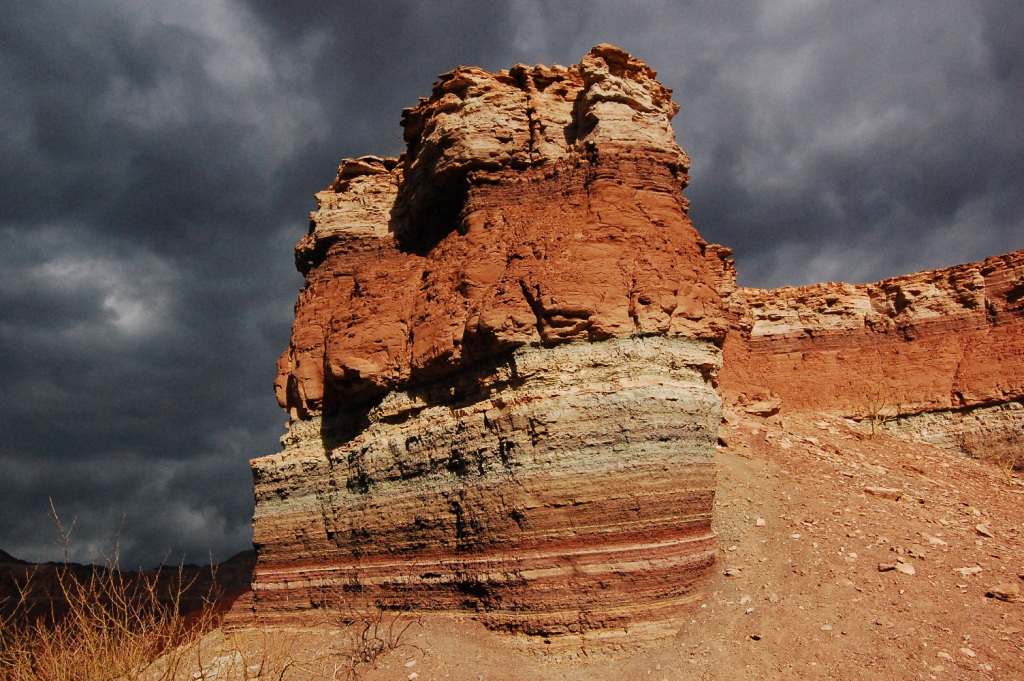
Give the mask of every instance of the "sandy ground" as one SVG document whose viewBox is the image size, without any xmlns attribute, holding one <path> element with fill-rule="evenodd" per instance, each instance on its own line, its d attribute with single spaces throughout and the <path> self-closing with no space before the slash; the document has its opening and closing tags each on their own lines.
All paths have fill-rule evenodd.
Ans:
<svg viewBox="0 0 1024 681">
<path fill-rule="evenodd" d="M 1011 583 L 1024 591 L 1024 488 L 1017 478 L 1009 484 L 996 465 L 882 434 L 871 439 L 866 427 L 829 416 L 736 417 L 721 433 L 726 445 L 719 448 L 715 525 L 721 547 L 718 565 L 706 583 L 704 603 L 677 616 L 666 639 L 604 650 L 589 640 L 567 641 L 555 648 L 492 633 L 473 621 L 430 616 L 412 624 L 395 648 L 356 669 L 362 679 L 469 679 L 492 680 L 557 679 L 893 679 L 1024 678 L 1024 602 L 1009 602 L 985 596 L 992 586 Z M 310 656 L 344 648 L 352 633 L 326 628 L 270 634 Z M 343 668 L 323 657 L 315 674 L 295 667 L 286 678 L 345 678 Z"/>
</svg>

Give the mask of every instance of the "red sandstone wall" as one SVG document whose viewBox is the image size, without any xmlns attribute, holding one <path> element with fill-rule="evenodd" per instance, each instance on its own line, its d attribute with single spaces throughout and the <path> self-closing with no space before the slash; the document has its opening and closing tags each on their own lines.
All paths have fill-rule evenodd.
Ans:
<svg viewBox="0 0 1024 681">
<path fill-rule="evenodd" d="M 978 262 L 888 279 L 870 285 L 826 284 L 773 290 L 739 289 L 734 297 L 735 324 L 724 345 L 724 366 L 718 383 L 726 403 L 745 405 L 773 396 L 781 400 L 781 410 L 823 410 L 864 417 L 880 407 L 905 413 L 953 409 L 1003 402 L 1024 397 L 1024 251 L 1017 251 Z"/>
<path fill-rule="evenodd" d="M 326 404 L 365 403 L 400 385 L 431 380 L 524 345 L 607 339 L 614 336 L 664 334 L 722 342 L 726 327 L 704 244 L 687 216 L 688 157 L 675 143 L 670 120 L 679 108 L 648 66 L 612 46 L 599 46 L 573 67 L 518 66 L 495 74 L 465 66 L 442 76 L 431 96 L 403 114 L 408 151 L 399 159 L 347 159 L 331 188 L 316 195 L 321 209 L 311 215 L 311 231 L 296 247 L 296 262 L 307 278 L 297 304 L 292 342 L 278 365 L 277 400 L 297 418 L 323 410 Z"/>
</svg>

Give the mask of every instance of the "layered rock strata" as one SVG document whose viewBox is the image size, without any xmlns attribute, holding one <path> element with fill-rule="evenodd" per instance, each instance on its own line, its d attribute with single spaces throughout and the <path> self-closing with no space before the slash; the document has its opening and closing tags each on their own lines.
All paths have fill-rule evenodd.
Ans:
<svg viewBox="0 0 1024 681">
<path fill-rule="evenodd" d="M 255 539 L 259 553 L 252 605 L 262 620 L 295 619 L 321 608 L 385 607 L 473 612 L 493 627 L 538 634 L 577 632 L 651 618 L 694 597 L 693 584 L 713 561 L 713 455 L 721 404 L 713 386 L 727 326 L 719 286 L 726 251 L 706 246 L 686 217 L 687 156 L 676 145 L 669 121 L 678 108 L 647 66 L 614 47 L 598 46 L 576 67 L 518 67 L 494 74 L 466 67 L 441 76 L 430 97 L 402 114 L 408 151 L 399 159 L 366 158 L 344 161 L 331 188 L 319 194 L 309 233 L 296 248 L 296 264 L 307 278 L 297 304 L 291 344 L 280 360 L 276 394 L 291 417 L 284 452 L 252 461 L 256 491 Z"/>
<path fill-rule="evenodd" d="M 714 540 L 710 520 L 715 477 L 711 452 L 717 433 L 720 401 L 705 377 L 718 362 L 702 343 L 682 338 L 626 337 L 599 343 L 578 342 L 547 349 L 524 346 L 502 361 L 482 365 L 457 377 L 390 392 L 368 415 L 368 424 L 357 436 L 331 449 L 322 445 L 323 416 L 293 423 L 283 453 L 257 461 L 257 541 L 261 546 L 255 593 L 259 611 L 268 619 L 318 607 L 368 603 L 397 609 L 470 610 L 491 626 L 547 635 L 620 625 L 691 599 L 693 582 L 713 561 Z"/>
<path fill-rule="evenodd" d="M 883 423 L 884 430 L 906 437 L 989 460 L 1006 469 L 1024 469 L 1024 400 L 1014 400 L 989 406 L 899 415 Z"/>
<path fill-rule="evenodd" d="M 976 454 L 988 452 L 1005 440 L 1011 450 L 1022 441 L 1018 405 L 1024 396 L 1024 251 L 1017 251 L 978 262 L 888 279 L 874 284 L 854 285 L 832 283 L 774 290 L 736 289 L 730 298 L 733 327 L 725 344 L 721 388 L 725 401 L 764 415 L 779 411 L 829 411 L 855 418 L 882 421 L 899 431 Z"/>
</svg>

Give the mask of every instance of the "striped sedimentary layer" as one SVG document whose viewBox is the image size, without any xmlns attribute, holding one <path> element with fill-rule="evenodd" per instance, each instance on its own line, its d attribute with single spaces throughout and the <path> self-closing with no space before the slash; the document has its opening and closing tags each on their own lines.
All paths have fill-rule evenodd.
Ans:
<svg viewBox="0 0 1024 681">
<path fill-rule="evenodd" d="M 256 487 L 255 537 L 259 552 L 253 594 L 256 616 L 263 621 L 293 621 L 316 616 L 317 609 L 357 609 L 370 605 L 402 609 L 471 612 L 495 628 L 544 635 L 617 627 L 660 616 L 694 597 L 693 584 L 714 560 L 711 513 L 715 482 L 713 455 L 721 404 L 709 380 L 720 364 L 720 351 L 711 343 L 683 338 L 621 337 L 598 343 L 581 341 L 550 348 L 524 347 L 473 370 L 410 389 L 390 391 L 369 413 L 361 433 L 336 442 L 330 417 L 319 416 L 293 422 L 281 453 L 252 461 Z"/>
<path fill-rule="evenodd" d="M 1024 399 L 988 406 L 920 413 L 900 416 L 887 420 L 882 427 L 887 431 L 995 462 L 1005 469 L 1024 469 Z"/>
<path fill-rule="evenodd" d="M 728 278 L 727 252 L 704 243 L 687 217 L 688 158 L 675 142 L 670 120 L 679 108 L 648 66 L 619 49 L 603 44 L 571 67 L 521 66 L 496 73 L 462 67 L 440 77 L 430 96 L 403 114 L 407 151 L 399 158 L 346 159 L 310 217 L 310 231 L 296 247 L 296 266 L 305 275 L 289 346 L 278 363 L 277 397 L 291 418 L 283 452 L 252 461 L 256 489 L 255 540 L 259 551 L 250 610 L 262 621 L 293 622 L 319 618 L 324 609 L 345 612 L 370 606 L 472 614 L 496 629 L 544 635 L 631 628 L 695 598 L 694 584 L 713 562 L 714 446 L 721 409 L 713 384 L 727 327 L 717 283 Z"/>
</svg>

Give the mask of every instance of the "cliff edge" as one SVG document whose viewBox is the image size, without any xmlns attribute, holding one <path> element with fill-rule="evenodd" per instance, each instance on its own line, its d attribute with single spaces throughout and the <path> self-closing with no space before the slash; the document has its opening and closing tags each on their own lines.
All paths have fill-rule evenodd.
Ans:
<svg viewBox="0 0 1024 681">
<path fill-rule="evenodd" d="M 886 279 L 877 283 L 858 285 L 832 283 L 772 290 L 738 289 L 732 297 L 732 327 L 725 345 L 720 387 L 726 403 L 752 413 L 827 412 L 873 423 L 894 433 L 1022 467 L 1024 461 L 1024 251 L 1016 251 L 979 262 Z"/>
</svg>

